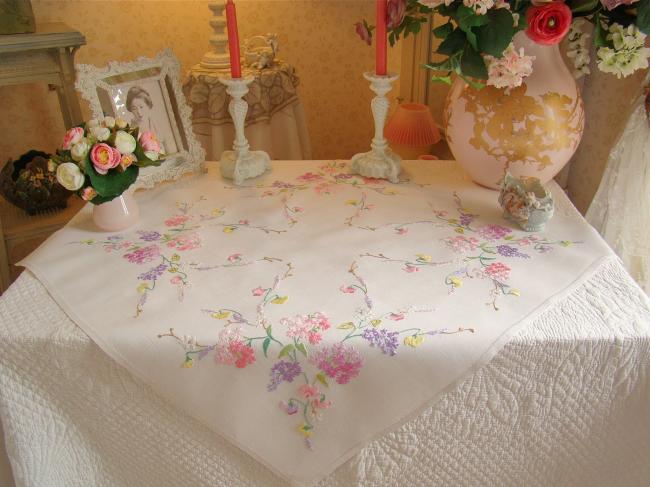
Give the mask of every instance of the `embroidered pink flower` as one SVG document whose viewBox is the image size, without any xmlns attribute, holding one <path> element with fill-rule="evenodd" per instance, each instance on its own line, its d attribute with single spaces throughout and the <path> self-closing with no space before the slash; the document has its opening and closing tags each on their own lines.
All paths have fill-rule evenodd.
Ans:
<svg viewBox="0 0 650 487">
<path fill-rule="evenodd" d="M 183 282 L 182 278 L 181 277 L 177 275 L 170 279 L 170 283 L 176 285 L 182 284 Z"/>
<path fill-rule="evenodd" d="M 232 254 L 226 259 L 231 263 L 236 263 L 241 261 L 241 258 L 242 254 L 240 253 L 234 253 L 236 254 Z"/>
<path fill-rule="evenodd" d="M 168 219 L 164 222 L 166 226 L 170 227 L 174 227 L 181 226 L 191 219 L 192 218 L 188 215 L 177 215 Z"/>
<path fill-rule="evenodd" d="M 297 413 L 298 412 L 298 408 L 297 404 L 292 401 L 287 402 L 285 401 L 280 401 L 279 403 L 279 407 L 289 415 L 293 415 Z"/>
<path fill-rule="evenodd" d="M 303 183 L 308 183 L 318 181 L 320 181 L 324 179 L 322 176 L 311 172 L 309 172 L 297 177 L 297 180 Z"/>
<path fill-rule="evenodd" d="M 318 398 L 313 399 L 311 403 L 313 408 L 316 409 L 327 409 L 331 407 L 332 406 L 332 402 L 328 400 L 322 400 L 321 397 L 316 397 Z"/>
<path fill-rule="evenodd" d="M 258 286 L 258 287 L 252 290 L 253 297 L 254 296 L 261 296 L 265 294 L 267 290 L 263 288 Z"/>
<path fill-rule="evenodd" d="M 90 159 L 96 171 L 100 174 L 105 175 L 109 170 L 118 166 L 121 161 L 121 155 L 118 150 L 104 143 L 97 143 L 90 149 Z"/>
<path fill-rule="evenodd" d="M 475 250 L 479 246 L 480 242 L 479 240 L 473 237 L 459 236 L 451 237 L 444 239 L 445 244 L 452 250 L 459 253 L 468 252 Z"/>
<path fill-rule="evenodd" d="M 234 365 L 238 368 L 243 368 L 255 362 L 255 354 L 253 349 L 242 341 L 239 328 L 224 328 L 219 335 L 219 340 L 215 347 L 215 361 L 220 364 L 229 365 Z"/>
<path fill-rule="evenodd" d="M 141 264 L 147 263 L 152 261 L 160 256 L 160 250 L 158 246 L 154 244 L 149 246 L 138 249 L 130 253 L 125 254 L 123 257 L 132 263 Z"/>
<path fill-rule="evenodd" d="M 240 219 L 238 223 L 241 225 L 249 225 L 249 220 L 245 219 L 241 220 Z"/>
<path fill-rule="evenodd" d="M 346 293 L 352 294 L 356 292 L 356 290 L 354 287 L 350 286 L 341 286 L 340 288 L 341 292 Z"/>
<path fill-rule="evenodd" d="M 396 230 L 395 230 L 398 235 L 406 235 L 408 232 L 408 228 L 404 227 L 398 227 L 400 228 L 396 228 Z"/>
<path fill-rule="evenodd" d="M 244 368 L 248 365 L 254 364 L 255 360 L 255 353 L 252 347 L 246 345 L 242 342 L 236 341 L 238 342 L 232 342 L 229 346 L 229 351 L 233 356 L 235 360 L 234 365 L 238 368 Z"/>
<path fill-rule="evenodd" d="M 200 247 L 202 243 L 200 236 L 196 233 L 192 233 L 185 235 L 181 235 L 175 238 L 167 243 L 167 247 L 175 249 L 181 251 L 185 251 L 195 249 Z"/>
<path fill-rule="evenodd" d="M 84 134 L 84 129 L 80 127 L 73 127 L 66 132 L 64 136 L 62 147 L 65 150 L 70 150 L 73 145 L 77 143 L 83 138 Z"/>
<path fill-rule="evenodd" d="M 345 384 L 358 375 L 363 364 L 363 360 L 361 355 L 355 347 L 339 343 L 337 343 L 331 346 L 327 346 L 315 352 L 310 358 L 310 362 L 321 370 L 329 377 L 334 379 L 339 384 Z"/>
<path fill-rule="evenodd" d="M 403 269 L 405 272 L 410 273 L 419 272 L 419 267 L 408 264 L 405 264 L 405 266 Z"/>
<path fill-rule="evenodd" d="M 314 385 L 304 384 L 298 388 L 298 390 L 303 397 L 307 399 L 319 397 L 320 396 L 320 392 L 318 388 Z"/>
<path fill-rule="evenodd" d="M 504 264 L 499 262 L 495 262 L 483 269 L 484 274 L 492 279 L 501 280 L 507 280 L 509 277 L 511 271 L 510 267 Z"/>
<path fill-rule="evenodd" d="M 478 233 L 484 238 L 491 240 L 497 240 L 501 239 L 512 232 L 511 228 L 504 227 L 500 225 L 495 225 L 492 224 L 483 226 L 478 229 Z"/>
<path fill-rule="evenodd" d="M 296 206 L 291 210 L 296 213 L 300 213 L 304 212 L 304 208 Z"/>
<path fill-rule="evenodd" d="M 390 319 L 394 321 L 400 321 L 404 319 L 405 318 L 405 314 L 403 313 L 391 313 L 389 316 Z"/>
<path fill-rule="evenodd" d="M 287 326 L 286 337 L 307 340 L 310 344 L 315 345 L 319 343 L 322 339 L 321 332 L 330 328 L 330 323 L 327 317 L 319 312 L 308 315 L 296 315 L 293 319 L 283 318 L 279 321 L 282 325 Z"/>
</svg>

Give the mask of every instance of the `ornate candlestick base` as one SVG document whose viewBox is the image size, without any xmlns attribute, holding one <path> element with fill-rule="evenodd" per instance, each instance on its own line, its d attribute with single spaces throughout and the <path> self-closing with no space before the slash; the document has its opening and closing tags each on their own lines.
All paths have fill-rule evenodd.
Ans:
<svg viewBox="0 0 650 487">
<path fill-rule="evenodd" d="M 400 171 L 401 158 L 391 151 L 383 134 L 385 122 L 390 104 L 385 94 L 390 91 L 392 84 L 399 76 L 394 74 L 389 74 L 385 76 L 378 76 L 374 73 L 368 72 L 363 76 L 371 82 L 371 88 L 376 94 L 371 103 L 375 126 L 375 135 L 371 143 L 371 151 L 354 155 L 351 160 L 351 168 L 353 172 L 368 177 L 387 179 L 393 183 L 399 182 L 398 176 Z"/>
<path fill-rule="evenodd" d="M 229 104 L 229 112 L 233 120 L 235 131 L 235 137 L 233 145 L 233 151 L 223 151 L 220 162 L 220 172 L 224 178 L 232 179 L 236 185 L 241 185 L 245 179 L 255 178 L 271 168 L 269 155 L 263 151 L 250 151 L 248 142 L 244 133 L 245 120 L 249 105 L 242 99 L 249 90 L 248 85 L 255 79 L 251 76 L 237 79 L 229 78 L 221 78 L 220 82 L 227 87 L 226 91 L 232 98 Z"/>
</svg>

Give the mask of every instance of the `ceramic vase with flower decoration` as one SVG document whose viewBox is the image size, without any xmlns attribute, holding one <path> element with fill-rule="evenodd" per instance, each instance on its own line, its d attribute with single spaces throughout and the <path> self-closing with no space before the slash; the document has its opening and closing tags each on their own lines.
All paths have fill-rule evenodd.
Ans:
<svg viewBox="0 0 650 487">
<path fill-rule="evenodd" d="M 444 113 L 447 141 L 454 157 L 474 181 L 489 188 L 498 189 L 507 170 L 515 177 L 536 177 L 544 184 L 554 177 L 570 159 L 578 147 L 584 129 L 584 111 L 582 99 L 574 78 L 564 63 L 557 45 L 542 45 L 533 41 L 523 32 L 519 32 L 514 39 L 515 49 L 523 47 L 526 55 L 534 56 L 532 74 L 524 79 L 521 86 L 509 89 L 486 86 L 481 89 L 472 88 L 460 78 L 456 79 L 448 95 Z"/>
</svg>

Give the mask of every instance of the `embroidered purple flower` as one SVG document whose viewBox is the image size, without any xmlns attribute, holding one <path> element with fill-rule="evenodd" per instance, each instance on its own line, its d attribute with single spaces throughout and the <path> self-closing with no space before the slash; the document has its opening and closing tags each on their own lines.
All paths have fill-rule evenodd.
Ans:
<svg viewBox="0 0 650 487">
<path fill-rule="evenodd" d="M 291 382 L 302 372 L 301 367 L 299 362 L 292 362 L 281 360 L 272 366 L 270 375 L 271 379 L 267 387 L 268 391 L 276 390 L 280 383 L 285 382 Z"/>
<path fill-rule="evenodd" d="M 139 280 L 149 281 L 158 279 L 167 269 L 167 264 L 161 264 L 138 276 Z"/>
<path fill-rule="evenodd" d="M 469 226 L 473 221 L 475 217 L 474 216 L 474 215 L 469 214 L 461 213 L 460 220 L 460 224 L 465 227 Z"/>
<path fill-rule="evenodd" d="M 368 341 L 372 347 L 376 346 L 381 349 L 383 353 L 391 356 L 395 356 L 398 346 L 398 332 L 390 332 L 385 329 L 366 328 L 361 336 Z"/>
<path fill-rule="evenodd" d="M 313 354 L 310 359 L 310 362 L 321 370 L 329 377 L 335 379 L 338 384 L 345 384 L 358 375 L 364 362 L 360 353 L 355 347 L 339 343 L 330 346 L 324 347 Z"/>
<path fill-rule="evenodd" d="M 107 239 L 109 241 L 116 241 L 124 239 L 122 238 L 124 237 L 117 235 L 113 235 L 115 236 L 108 236 Z"/>
<path fill-rule="evenodd" d="M 509 245 L 499 245 L 495 248 L 499 254 L 505 257 L 511 257 L 530 258 L 530 256 L 526 254 L 521 252 L 516 248 Z"/>
<path fill-rule="evenodd" d="M 158 246 L 154 244 L 149 246 L 138 249 L 130 253 L 124 254 L 124 258 L 128 260 L 129 262 L 139 264 L 143 264 L 152 261 L 160 256 L 160 250 Z"/>
<path fill-rule="evenodd" d="M 491 225 L 486 225 L 479 228 L 478 231 L 479 234 L 486 239 L 491 240 L 499 240 L 512 232 L 512 230 L 506 227 L 500 225 L 496 225 L 490 224 Z"/>
<path fill-rule="evenodd" d="M 140 235 L 140 239 L 144 241 L 150 242 L 159 240 L 162 236 L 160 232 L 154 231 L 138 231 L 137 233 Z"/>
</svg>

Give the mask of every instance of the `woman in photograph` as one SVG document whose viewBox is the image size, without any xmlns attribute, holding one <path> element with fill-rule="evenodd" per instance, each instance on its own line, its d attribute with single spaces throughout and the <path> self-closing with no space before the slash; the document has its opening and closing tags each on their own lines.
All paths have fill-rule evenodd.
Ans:
<svg viewBox="0 0 650 487">
<path fill-rule="evenodd" d="M 177 151 L 174 142 L 170 138 L 170 134 L 156 123 L 153 107 L 153 102 L 149 92 L 140 86 L 134 85 L 128 91 L 126 99 L 126 108 L 133 116 L 132 122 L 140 128 L 140 131 L 152 131 L 157 137 L 164 152 L 168 154 Z"/>
</svg>

